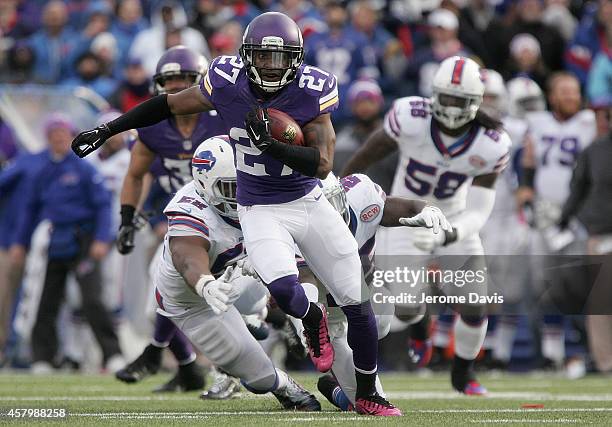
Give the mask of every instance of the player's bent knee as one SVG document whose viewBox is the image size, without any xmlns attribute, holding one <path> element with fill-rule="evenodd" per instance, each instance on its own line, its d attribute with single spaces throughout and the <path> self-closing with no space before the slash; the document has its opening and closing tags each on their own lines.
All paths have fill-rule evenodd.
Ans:
<svg viewBox="0 0 612 427">
<path fill-rule="evenodd" d="M 241 383 L 246 389 L 255 394 L 264 394 L 275 390 L 278 386 L 278 377 L 275 370 L 273 368 L 273 372 L 268 373 L 263 377 L 258 378 L 249 380 L 247 379 L 241 379 Z"/>
<path fill-rule="evenodd" d="M 391 328 L 391 321 L 393 316 L 389 315 L 377 315 L 376 318 L 378 334 L 378 338 L 379 340 L 387 336 Z"/>
<path fill-rule="evenodd" d="M 280 308 L 287 314 L 297 318 L 303 317 L 306 313 L 308 309 L 309 303 L 302 287 L 300 286 L 297 275 L 288 275 L 273 281 L 267 285 L 268 289 Z"/>
</svg>

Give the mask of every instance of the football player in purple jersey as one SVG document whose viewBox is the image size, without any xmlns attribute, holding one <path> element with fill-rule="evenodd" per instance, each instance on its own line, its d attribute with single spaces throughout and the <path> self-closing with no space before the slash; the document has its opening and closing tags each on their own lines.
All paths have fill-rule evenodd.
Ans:
<svg viewBox="0 0 612 427">
<path fill-rule="evenodd" d="M 195 150 L 201 142 L 212 136 L 225 133 L 225 125 L 215 111 L 172 116 L 154 125 L 137 127 L 138 138 L 132 148 L 129 167 L 121 189 L 121 224 L 117 240 L 117 246 L 120 254 L 128 254 L 134 249 L 134 237 L 137 227 L 135 220 L 135 211 L 143 190 L 143 181 L 147 172 L 153 172 L 157 176 L 160 185 L 170 196 L 191 180 L 191 159 Z M 162 350 L 167 347 L 172 351 L 179 365 L 177 374 L 167 383 L 155 390 L 161 392 L 202 389 L 204 385 L 204 377 L 195 361 L 195 353 L 190 343 L 171 321 L 160 315 L 156 315 L 153 339 L 140 356 L 115 375 L 119 380 L 129 383 L 137 382 L 149 375 L 156 373 L 161 365 Z M 154 77 L 154 89 L 156 94 L 174 94 L 198 84 L 206 72 L 207 61 L 203 56 L 183 46 L 177 46 L 167 50 L 159 60 Z"/>
<path fill-rule="evenodd" d="M 338 89 L 335 75 L 303 63 L 304 47 L 302 35 L 296 23 L 284 14 L 269 11 L 253 19 L 245 31 L 239 56 L 221 56 L 213 60 L 205 77 L 199 85 L 174 94 L 161 94 L 139 105 L 116 120 L 80 134 L 73 142 L 73 150 L 82 158 L 96 149 L 109 137 L 124 130 L 152 125 L 173 115 L 192 114 L 215 109 L 226 125 L 236 156 L 239 217 L 251 263 L 283 311 L 303 320 L 310 356 L 318 370 L 324 372 L 330 369 L 334 355 L 328 332 L 327 313 L 321 305 L 309 302 L 299 282 L 294 250 L 296 244 L 310 267 L 332 295 L 348 319 L 348 342 L 353 351 L 356 380 L 356 411 L 365 414 L 383 416 L 401 415 L 401 411 L 376 393 L 378 343 L 375 317 L 366 292 L 362 292 L 362 272 L 356 242 L 340 216 L 322 194 L 317 178 L 325 178 L 332 168 L 335 137 L 330 115 L 338 106 Z M 306 146 L 284 144 L 271 137 L 266 108 L 275 108 L 288 114 L 302 127 Z"/>
</svg>

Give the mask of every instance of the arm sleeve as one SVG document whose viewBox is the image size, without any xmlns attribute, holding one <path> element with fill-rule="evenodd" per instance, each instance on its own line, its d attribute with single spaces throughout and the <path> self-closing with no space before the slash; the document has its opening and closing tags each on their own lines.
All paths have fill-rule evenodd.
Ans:
<svg viewBox="0 0 612 427">
<path fill-rule="evenodd" d="M 478 233 L 487 221 L 493 209 L 495 201 L 495 189 L 478 186 L 471 186 L 468 191 L 465 210 L 454 218 L 449 219 L 457 234 L 457 241 Z"/>
</svg>

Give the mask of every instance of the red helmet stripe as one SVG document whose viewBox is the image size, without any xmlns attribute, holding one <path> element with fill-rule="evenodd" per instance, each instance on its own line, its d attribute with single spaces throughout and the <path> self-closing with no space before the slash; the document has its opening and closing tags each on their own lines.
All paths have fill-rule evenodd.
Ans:
<svg viewBox="0 0 612 427">
<path fill-rule="evenodd" d="M 461 82 L 461 78 L 463 71 L 465 60 L 464 58 L 459 58 L 455 63 L 452 75 L 451 82 L 453 84 L 459 85 Z"/>
</svg>

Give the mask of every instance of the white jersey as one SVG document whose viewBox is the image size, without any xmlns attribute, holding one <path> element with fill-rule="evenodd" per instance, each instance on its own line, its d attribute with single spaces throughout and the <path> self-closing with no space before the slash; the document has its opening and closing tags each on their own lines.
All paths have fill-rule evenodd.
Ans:
<svg viewBox="0 0 612 427">
<path fill-rule="evenodd" d="M 112 193 L 112 230 L 118 230 L 120 222 L 120 197 L 123 181 L 128 169 L 130 161 L 130 152 L 127 148 L 123 148 L 109 157 L 101 157 L 102 151 L 99 151 L 85 158 L 92 163 L 103 177 L 105 186 Z"/>
<path fill-rule="evenodd" d="M 226 267 L 246 256 L 243 246 L 243 235 L 238 222 L 221 216 L 217 212 L 210 208 L 196 192 L 194 183 L 190 182 L 181 188 L 165 208 L 164 212 L 168 218 L 168 230 L 164 242 L 164 247 L 157 271 L 156 286 L 162 298 L 171 301 L 175 304 L 201 304 L 202 298 L 196 295 L 186 283 L 174 266 L 169 244 L 170 237 L 179 236 L 199 236 L 209 241 L 210 247 L 208 252 L 210 269 L 213 275 L 217 276 L 223 272 Z"/>
<path fill-rule="evenodd" d="M 559 123 L 550 111 L 533 112 L 527 115 L 528 135 L 535 147 L 536 165 L 535 190 L 538 197 L 559 206 L 563 205 L 569 194 L 569 186 L 574 166 L 578 155 L 592 142 L 596 135 L 595 114 L 590 110 L 582 110 L 568 120 Z"/>
<path fill-rule="evenodd" d="M 352 174 L 341 179 L 342 184 L 346 193 L 347 200 L 349 207 L 349 214 L 350 218 L 349 227 L 358 245 L 360 255 L 364 255 L 373 256 L 375 245 L 375 235 L 382 219 L 386 195 L 384 191 L 366 175 L 362 174 Z"/>
<path fill-rule="evenodd" d="M 507 165 L 510 159 L 509 151 L 511 144 L 508 134 L 503 131 L 497 131 L 474 124 L 467 133 L 458 138 L 445 135 L 440 132 L 436 122 L 432 117 L 430 99 L 419 97 L 405 97 L 395 101 L 384 120 L 384 130 L 398 145 L 400 153 L 400 161 L 395 176 L 391 194 L 411 198 L 421 198 L 440 208 L 447 217 L 461 212 L 465 207 L 467 191 L 474 176 L 501 172 Z"/>
</svg>

